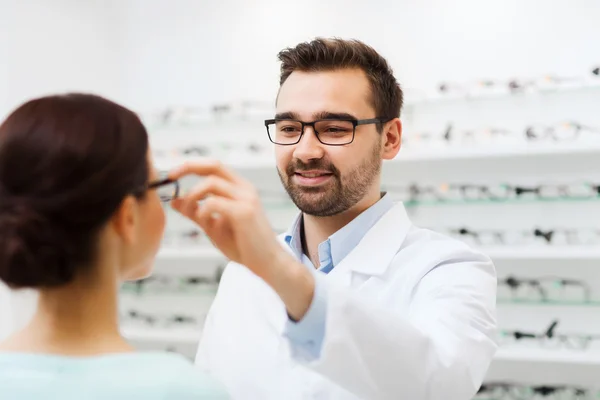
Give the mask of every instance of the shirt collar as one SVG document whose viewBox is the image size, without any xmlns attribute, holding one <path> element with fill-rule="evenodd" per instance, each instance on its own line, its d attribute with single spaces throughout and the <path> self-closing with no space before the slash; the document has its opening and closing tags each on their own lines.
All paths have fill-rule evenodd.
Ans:
<svg viewBox="0 0 600 400">
<path fill-rule="evenodd" d="M 379 221 L 382 216 L 394 206 L 393 202 L 390 195 L 384 194 L 379 201 L 364 211 L 345 226 L 331 235 L 328 239 L 331 251 L 331 256 L 334 266 L 339 264 L 360 242 L 368 231 Z"/>
<path fill-rule="evenodd" d="M 290 228 L 285 235 L 285 242 L 289 245 L 297 259 L 302 259 L 303 250 L 302 249 L 302 244 L 301 229 L 303 221 L 303 215 L 301 211 L 295 219 Z"/>
<path fill-rule="evenodd" d="M 331 260 L 333 267 L 340 262 L 357 246 L 364 236 L 379 220 L 382 216 L 394 206 L 393 200 L 390 195 L 383 193 L 381 199 L 362 213 L 345 226 L 333 234 L 326 240 L 319 244 L 318 251 L 321 264 Z M 303 221 L 302 213 L 300 212 L 285 235 L 285 241 L 290 247 L 297 258 L 302 259 L 303 252 L 302 247 L 302 237 L 301 232 Z"/>
</svg>

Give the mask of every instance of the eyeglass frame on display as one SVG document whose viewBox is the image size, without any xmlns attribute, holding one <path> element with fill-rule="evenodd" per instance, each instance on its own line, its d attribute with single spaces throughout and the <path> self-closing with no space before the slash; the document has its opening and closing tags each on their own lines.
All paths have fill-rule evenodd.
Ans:
<svg viewBox="0 0 600 400">
<path fill-rule="evenodd" d="M 515 231 L 524 238 L 540 238 L 544 240 L 546 245 L 553 245 L 553 238 L 555 233 L 563 233 L 567 239 L 567 246 L 576 245 L 584 245 L 581 240 L 573 240 L 572 238 L 580 233 L 584 228 L 556 228 L 548 230 L 543 230 L 539 228 L 534 228 L 531 230 Z M 479 245 L 483 245 L 480 236 L 487 234 L 493 237 L 496 245 L 510 245 L 505 238 L 511 233 L 510 231 L 496 230 L 475 230 L 465 227 L 461 227 L 459 228 L 449 229 L 448 232 L 452 235 L 462 237 L 471 237 Z M 600 229 L 595 231 L 599 241 L 600 241 Z"/>
<path fill-rule="evenodd" d="M 590 390 L 575 386 L 565 385 L 525 385 L 520 383 L 500 382 L 484 382 L 478 390 L 477 395 L 474 399 L 476 400 L 485 397 L 480 397 L 481 394 L 487 395 L 487 393 L 497 391 L 499 388 L 502 392 L 494 394 L 499 394 L 502 398 L 494 398 L 500 400 L 521 400 L 530 397 L 540 395 L 546 397 L 551 394 L 561 391 L 573 391 L 573 396 L 587 396 Z"/>
<path fill-rule="evenodd" d="M 498 286 L 506 285 L 511 291 L 512 300 L 518 299 L 522 298 L 516 294 L 516 292 L 520 286 L 528 286 L 539 294 L 540 302 L 546 302 L 554 300 L 547 292 L 547 290 L 543 285 L 544 282 L 548 282 L 559 284 L 563 288 L 570 286 L 578 287 L 583 291 L 582 302 L 587 303 L 591 302 L 591 290 L 585 281 L 551 276 L 536 278 L 520 278 L 510 275 L 502 279 L 498 279 Z"/>
<path fill-rule="evenodd" d="M 207 286 L 216 288 L 219 284 L 225 267 L 224 265 L 219 265 L 216 270 L 213 276 L 202 276 L 198 275 L 184 276 L 178 278 L 167 275 L 155 275 L 132 282 L 125 282 L 122 287 L 123 292 L 130 292 L 139 295 L 144 294 L 147 290 L 152 293 L 181 293 L 186 292 L 186 287 L 196 287 Z"/>
<path fill-rule="evenodd" d="M 273 119 L 266 119 L 264 122 L 269 139 L 272 143 L 283 146 L 295 145 L 299 143 L 305 133 L 305 127 L 307 126 L 312 127 L 314 133 L 320 143 L 330 146 L 344 146 L 353 143 L 355 136 L 357 126 L 372 124 L 382 124 L 390 121 L 394 118 L 383 118 L 357 119 L 345 113 L 339 114 L 327 113 L 327 117 L 309 122 L 300 121 L 300 120 L 292 118 L 285 118 L 289 113 L 285 113 Z M 349 122 L 353 124 L 352 136 L 351 140 L 347 142 L 333 144 L 324 142 L 320 137 L 320 133 L 316 129 L 316 124 L 320 122 Z M 273 125 L 281 121 L 293 122 L 301 124 L 301 130 L 296 142 L 290 143 L 281 143 L 277 142 L 271 138 L 271 134 L 269 129 L 269 125 Z"/>
<path fill-rule="evenodd" d="M 124 321 L 141 321 L 150 326 L 156 326 L 171 327 L 174 325 L 183 325 L 198 326 L 202 320 L 191 315 L 173 314 L 168 317 L 163 317 L 151 314 L 147 314 L 136 310 L 129 310 L 120 318 Z"/>
<path fill-rule="evenodd" d="M 558 348 L 563 346 L 572 350 L 580 350 L 582 351 L 588 349 L 592 341 L 600 340 L 600 335 L 578 334 L 555 334 L 554 330 L 560 322 L 557 318 L 551 322 L 549 326 L 542 334 L 520 331 L 512 331 L 502 330 L 500 333 L 502 337 L 510 337 L 517 341 L 524 339 L 538 339 L 541 347 L 549 348 L 549 346 L 544 346 L 549 340 L 556 339 L 557 346 L 551 348 Z M 575 339 L 582 345 L 578 346 L 571 345 Z"/>
<path fill-rule="evenodd" d="M 543 140 L 547 138 L 550 138 L 555 141 L 568 140 L 576 140 L 582 131 L 587 131 L 591 133 L 600 133 L 600 129 L 582 124 L 575 121 L 568 121 L 557 124 L 541 126 L 530 125 L 525 128 L 525 135 L 528 141 L 532 141 Z M 572 126 L 574 130 L 573 136 L 568 138 L 563 139 L 557 135 L 558 126 Z M 535 128 L 542 128 L 542 132 L 538 134 L 535 132 Z"/>
<path fill-rule="evenodd" d="M 419 146 L 419 141 L 422 144 L 428 144 L 432 142 L 438 142 L 448 144 L 468 141 L 477 142 L 480 136 L 486 134 L 490 137 L 518 137 L 523 135 L 527 142 L 541 142 L 545 140 L 551 139 L 555 142 L 559 142 L 573 140 L 577 140 L 582 132 L 586 131 L 592 133 L 600 133 L 600 128 L 595 127 L 583 124 L 576 121 L 566 121 L 556 124 L 527 124 L 522 130 L 511 130 L 503 128 L 493 127 L 489 127 L 478 129 L 465 129 L 457 130 L 452 123 L 448 123 L 442 132 L 438 133 L 425 132 L 408 135 L 403 135 L 402 141 L 403 145 L 412 146 Z M 561 126 L 572 126 L 574 131 L 573 135 L 565 138 L 557 135 L 557 129 Z M 536 129 L 542 130 L 542 133 L 536 133 Z"/>
<path fill-rule="evenodd" d="M 412 183 L 406 186 L 384 185 L 384 189 L 388 189 L 391 193 L 406 192 L 409 196 L 401 200 L 411 203 L 418 203 L 424 201 L 418 199 L 426 193 L 434 197 L 435 201 L 442 202 L 452 200 L 448 195 L 451 191 L 456 190 L 463 201 L 475 201 L 488 200 L 492 202 L 499 202 L 513 199 L 517 201 L 530 194 L 534 194 L 537 200 L 564 199 L 591 199 L 600 197 L 600 184 L 589 182 L 582 182 L 581 185 L 586 186 L 590 189 L 590 194 L 586 196 L 579 196 L 568 192 L 572 185 L 566 184 L 515 185 L 502 183 L 497 185 L 448 183 L 438 185 L 422 186 Z M 546 188 L 554 189 L 558 195 L 551 196 L 545 195 L 543 191 Z M 468 195 L 468 190 L 474 190 L 479 194 L 475 198 Z M 506 193 L 500 194 L 496 194 L 491 191 L 500 189 Z"/>
</svg>

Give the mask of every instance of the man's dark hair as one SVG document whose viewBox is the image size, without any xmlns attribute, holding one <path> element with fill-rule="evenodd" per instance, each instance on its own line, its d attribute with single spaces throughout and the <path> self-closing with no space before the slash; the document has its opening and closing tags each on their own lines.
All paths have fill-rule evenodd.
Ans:
<svg viewBox="0 0 600 400">
<path fill-rule="evenodd" d="M 388 120 L 399 117 L 403 102 L 403 93 L 387 61 L 373 48 L 357 40 L 317 38 L 309 42 L 303 42 L 292 48 L 287 48 L 278 53 L 278 58 L 281 62 L 280 86 L 281 86 L 294 71 L 311 72 L 358 68 L 365 72 L 371 87 L 371 102 L 376 112 L 376 117 Z"/>
</svg>

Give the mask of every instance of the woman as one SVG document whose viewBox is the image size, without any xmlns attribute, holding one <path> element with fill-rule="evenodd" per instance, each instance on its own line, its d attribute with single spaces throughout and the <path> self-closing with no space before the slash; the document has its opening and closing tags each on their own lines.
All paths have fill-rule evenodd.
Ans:
<svg viewBox="0 0 600 400">
<path fill-rule="evenodd" d="M 28 326 L 0 344 L 0 399 L 224 399 L 220 386 L 198 372 L 182 356 L 166 353 L 136 353 L 119 333 L 117 299 L 120 281 L 144 278 L 149 274 L 160 244 L 166 222 L 160 200 L 169 201 L 173 196 L 159 196 L 159 191 L 174 183 L 167 180 L 160 181 L 152 165 L 146 130 L 136 115 L 123 107 L 97 96 L 80 94 L 38 98 L 26 103 L 12 113 L 0 127 L 0 279 L 12 289 L 33 288 L 39 291 L 38 310 Z"/>
</svg>

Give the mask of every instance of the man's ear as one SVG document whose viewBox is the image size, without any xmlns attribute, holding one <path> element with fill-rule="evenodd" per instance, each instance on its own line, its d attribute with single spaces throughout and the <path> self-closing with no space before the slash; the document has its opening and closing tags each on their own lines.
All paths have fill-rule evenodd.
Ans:
<svg viewBox="0 0 600 400">
<path fill-rule="evenodd" d="M 118 236 L 127 244 L 133 244 L 137 239 L 136 223 L 138 218 L 137 211 L 137 203 L 133 196 L 127 196 L 121 203 L 111 219 L 111 223 Z"/>
<path fill-rule="evenodd" d="M 402 131 L 402 124 L 399 118 L 395 118 L 384 125 L 384 129 L 382 133 L 383 137 L 383 151 L 382 158 L 388 160 L 394 159 L 398 153 L 401 147 Z"/>
</svg>

